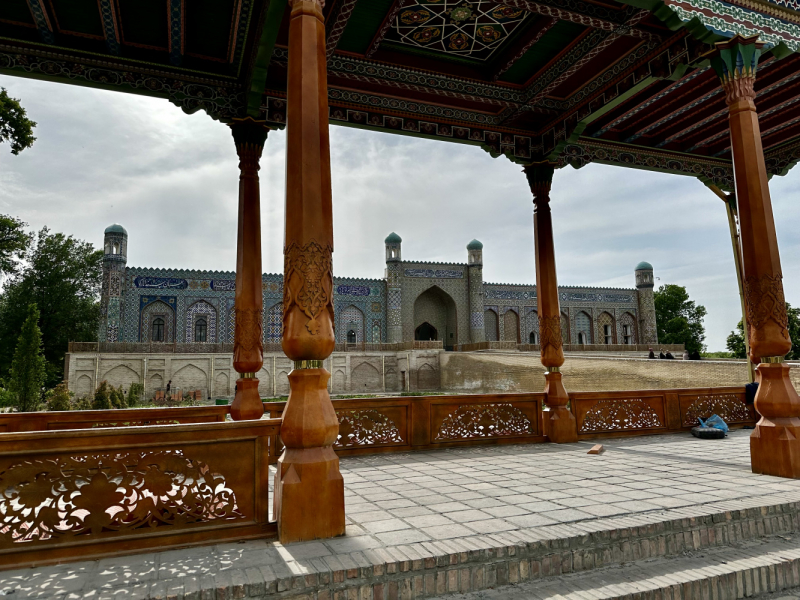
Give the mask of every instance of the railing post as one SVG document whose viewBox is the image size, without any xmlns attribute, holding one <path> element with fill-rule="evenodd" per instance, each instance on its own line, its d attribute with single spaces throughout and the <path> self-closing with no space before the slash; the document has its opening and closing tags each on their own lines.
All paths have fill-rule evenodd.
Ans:
<svg viewBox="0 0 800 600">
<path fill-rule="evenodd" d="M 577 442 L 577 425 L 575 417 L 567 407 L 569 399 L 567 392 L 563 385 L 560 369 L 564 362 L 562 345 L 560 308 L 558 294 L 550 202 L 550 194 L 554 165 L 550 163 L 536 163 L 524 168 L 534 199 L 534 225 L 537 301 L 541 350 L 541 362 L 547 368 L 545 389 L 546 401 L 549 410 L 545 423 L 545 433 L 553 443 Z"/>
<path fill-rule="evenodd" d="M 287 96 L 287 156 L 283 322 L 282 349 L 294 363 L 294 370 L 289 374 L 290 394 L 282 419 L 281 438 L 286 449 L 278 462 L 275 484 L 275 510 L 281 543 L 331 537 L 345 534 L 344 485 L 339 469 L 339 461 L 332 447 L 338 436 L 338 420 L 327 389 L 330 373 L 323 368 L 323 361 L 335 348 L 334 332 L 332 259 L 333 245 L 332 210 L 324 18 L 322 10 L 325 0 L 290 0 L 289 51 Z"/>
<path fill-rule="evenodd" d="M 751 359 L 760 365 L 756 369 L 760 385 L 755 400 L 755 408 L 762 415 L 751 437 L 751 464 L 753 472 L 800 479 L 800 399 L 789 378 L 789 367 L 782 361 L 791 348 L 780 259 L 757 112 L 754 87 L 757 63 L 763 44 L 756 39 L 738 36 L 718 44 L 710 56 L 712 66 L 720 77 L 729 111 L 730 137 L 740 223 L 744 286 Z"/>
</svg>

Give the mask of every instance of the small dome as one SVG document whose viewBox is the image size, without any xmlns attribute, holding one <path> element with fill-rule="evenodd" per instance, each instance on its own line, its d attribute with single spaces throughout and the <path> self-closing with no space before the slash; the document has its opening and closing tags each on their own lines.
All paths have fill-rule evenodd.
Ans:
<svg viewBox="0 0 800 600">
<path fill-rule="evenodd" d="M 385 242 L 387 244 L 397 244 L 402 242 L 402 241 L 401 237 L 397 234 L 393 232 L 386 237 Z"/>
<path fill-rule="evenodd" d="M 483 244 L 479 241 L 476 239 L 474 239 L 465 247 L 469 250 L 482 250 L 483 246 Z"/>
<path fill-rule="evenodd" d="M 127 232 L 123 226 L 115 223 L 109 226 L 105 229 L 105 234 L 114 233 L 120 233 L 127 236 Z"/>
<path fill-rule="evenodd" d="M 650 263 L 643 261 L 637 265 L 635 269 L 636 271 L 641 270 L 653 270 L 653 266 Z"/>
</svg>

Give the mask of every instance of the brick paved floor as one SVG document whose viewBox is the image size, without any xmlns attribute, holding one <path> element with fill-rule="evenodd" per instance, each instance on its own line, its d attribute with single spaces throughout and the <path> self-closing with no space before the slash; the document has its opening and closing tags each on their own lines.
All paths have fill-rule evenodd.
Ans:
<svg viewBox="0 0 800 600">
<path fill-rule="evenodd" d="M 0 573 L 0 591 L 14 589 L 17 597 L 77 598 L 101 588 L 114 598 L 147 598 L 175 588 L 174 597 L 191 597 L 194 589 L 213 589 L 250 582 L 261 587 L 298 577 L 363 568 L 480 548 L 506 546 L 545 536 L 565 537 L 589 531 L 710 514 L 714 510 L 727 510 L 800 500 L 800 482 L 751 474 L 749 466 L 749 431 L 735 431 L 725 440 L 697 440 L 686 434 L 605 440 L 606 452 L 598 456 L 585 454 L 594 442 L 558 446 L 553 444 L 483 447 L 345 458 L 340 463 L 346 483 L 347 536 L 341 538 L 283 546 L 273 541 L 255 541 L 171 551 Z"/>
</svg>

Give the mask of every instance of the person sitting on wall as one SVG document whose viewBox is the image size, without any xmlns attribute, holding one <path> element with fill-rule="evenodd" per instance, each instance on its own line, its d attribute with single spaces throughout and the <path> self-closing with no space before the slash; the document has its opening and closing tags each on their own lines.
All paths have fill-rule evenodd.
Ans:
<svg viewBox="0 0 800 600">
<path fill-rule="evenodd" d="M 669 350 L 668 350 L 666 354 L 666 359 L 674 359 L 674 357 Z"/>
<path fill-rule="evenodd" d="M 682 360 L 689 360 L 690 358 L 690 356 L 687 350 L 684 350 L 682 357 Z"/>
<path fill-rule="evenodd" d="M 659 357 L 659 359 L 665 359 L 666 357 L 664 353 L 663 348 L 660 352 Z"/>
<path fill-rule="evenodd" d="M 695 350 L 690 355 L 690 359 L 693 360 L 701 360 L 701 357 L 699 351 Z"/>
<path fill-rule="evenodd" d="M 649 354 L 648 358 L 650 359 L 654 359 L 656 358 L 654 352 L 652 348 L 649 348 Z"/>
</svg>

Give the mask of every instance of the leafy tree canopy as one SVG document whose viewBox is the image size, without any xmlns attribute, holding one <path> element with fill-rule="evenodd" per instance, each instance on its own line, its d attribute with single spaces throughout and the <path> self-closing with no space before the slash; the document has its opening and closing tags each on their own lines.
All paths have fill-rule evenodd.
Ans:
<svg viewBox="0 0 800 600">
<path fill-rule="evenodd" d="M 789 332 L 792 342 L 792 348 L 785 357 L 790 360 L 800 360 L 800 308 L 793 308 L 787 301 L 786 305 L 789 327 Z M 731 332 L 727 338 L 727 348 L 738 358 L 745 358 L 746 356 L 743 326 L 741 319 L 737 325 L 736 330 Z"/>
<path fill-rule="evenodd" d="M 37 123 L 28 119 L 25 109 L 20 105 L 19 100 L 9 97 L 5 88 L 0 88 L 0 143 L 6 142 L 11 144 L 11 153 L 17 155 L 23 150 L 31 147 L 36 139 L 33 135 L 33 130 Z"/>
<path fill-rule="evenodd" d="M 5 215 L 0 215 L 0 276 L 9 274 L 16 270 L 18 264 L 17 260 L 23 258 L 30 244 L 32 236 L 25 232 L 24 228 L 27 224 L 11 216 Z"/>
<path fill-rule="evenodd" d="M 47 367 L 47 387 L 53 387 L 62 380 L 64 356 L 71 340 L 95 341 L 100 310 L 98 302 L 102 267 L 102 251 L 94 249 L 91 244 L 60 233 L 52 234 L 47 228 L 43 228 L 25 254 L 23 267 L 13 274 L 7 283 L 0 301 L 0 375 L 6 373 L 10 367 L 14 350 L 13 343 L 19 335 L 28 304 L 36 303 L 41 312 L 40 325 Z"/>
<path fill-rule="evenodd" d="M 42 388 L 45 378 L 45 359 L 42 352 L 42 335 L 38 326 L 39 312 L 35 304 L 30 304 L 27 308 L 27 316 L 24 321 L 16 346 L 10 371 L 10 388 L 15 397 L 18 410 L 22 412 L 29 412 L 38 410 L 42 396 Z"/>
<path fill-rule="evenodd" d="M 672 284 L 661 285 L 654 295 L 658 340 L 659 344 L 684 344 L 687 351 L 692 352 L 705 350 L 704 340 L 705 334 L 703 319 L 707 313 L 706 308 L 691 301 L 685 287 Z"/>
</svg>

